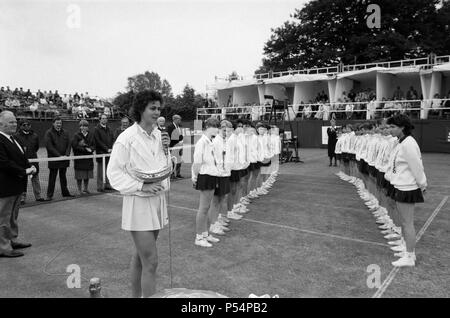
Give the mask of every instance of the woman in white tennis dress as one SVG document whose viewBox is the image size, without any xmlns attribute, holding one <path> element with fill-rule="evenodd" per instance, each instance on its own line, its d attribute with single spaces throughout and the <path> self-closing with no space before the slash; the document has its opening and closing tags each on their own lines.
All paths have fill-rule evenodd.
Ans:
<svg viewBox="0 0 450 318">
<path fill-rule="evenodd" d="M 157 119 L 160 115 L 160 109 L 163 101 L 161 95 L 157 92 L 148 90 L 136 94 L 131 111 L 136 123 L 120 134 L 113 147 L 109 164 L 107 170 L 107 174 L 113 188 L 119 191 L 123 196 L 122 219 L 122 229 L 130 232 L 134 241 L 136 249 L 131 261 L 131 280 L 133 297 L 148 297 L 156 293 L 156 270 L 158 261 L 156 243 L 159 231 L 168 223 L 166 193 L 169 189 L 169 184 L 167 179 L 170 175 L 170 159 L 166 156 L 164 148 L 171 142 L 167 136 L 162 138 L 161 132 L 157 127 Z M 155 175 L 159 175 L 161 180 L 154 180 Z"/>
</svg>

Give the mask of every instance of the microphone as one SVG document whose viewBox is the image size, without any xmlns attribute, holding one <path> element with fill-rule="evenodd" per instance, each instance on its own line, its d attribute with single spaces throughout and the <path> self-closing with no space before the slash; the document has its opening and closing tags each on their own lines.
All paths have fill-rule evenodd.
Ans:
<svg viewBox="0 0 450 318">
<path fill-rule="evenodd" d="M 159 128 L 161 132 L 161 136 L 164 137 L 170 138 L 168 132 L 167 132 L 165 127 L 161 127 Z M 164 143 L 164 141 L 162 144 L 164 152 L 166 156 L 169 156 L 169 145 Z"/>
</svg>

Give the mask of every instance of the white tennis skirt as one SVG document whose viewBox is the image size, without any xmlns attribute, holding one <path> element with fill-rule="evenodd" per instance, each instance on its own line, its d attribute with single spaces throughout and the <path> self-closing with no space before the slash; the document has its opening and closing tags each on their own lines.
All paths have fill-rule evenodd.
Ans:
<svg viewBox="0 0 450 318">
<path fill-rule="evenodd" d="M 122 229 L 128 231 L 152 231 L 161 229 L 168 224 L 168 218 L 166 196 L 165 191 L 159 195 L 150 197 L 132 196 L 123 196 L 122 221 Z"/>
</svg>

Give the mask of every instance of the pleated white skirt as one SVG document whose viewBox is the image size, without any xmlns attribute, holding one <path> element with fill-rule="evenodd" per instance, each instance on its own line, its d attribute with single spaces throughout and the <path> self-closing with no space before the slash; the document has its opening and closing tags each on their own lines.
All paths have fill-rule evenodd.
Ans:
<svg viewBox="0 0 450 318">
<path fill-rule="evenodd" d="M 165 191 L 159 195 L 151 197 L 131 196 L 123 196 L 122 219 L 122 229 L 128 231 L 148 231 L 159 230 L 168 224 L 168 219 L 166 197 Z"/>
</svg>

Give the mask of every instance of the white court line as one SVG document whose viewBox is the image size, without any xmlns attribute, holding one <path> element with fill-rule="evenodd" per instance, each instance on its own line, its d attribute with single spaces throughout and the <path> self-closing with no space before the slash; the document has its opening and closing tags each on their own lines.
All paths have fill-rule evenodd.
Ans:
<svg viewBox="0 0 450 318">
<path fill-rule="evenodd" d="M 246 218 L 242 218 L 241 221 L 245 221 L 255 223 L 283 228 L 305 233 L 310 234 L 340 239 L 350 241 L 381 246 L 386 247 L 390 246 L 387 244 L 357 239 L 347 237 L 343 236 L 326 233 L 302 229 L 290 226 L 260 221 Z M 197 210 L 195 209 L 172 205 L 169 205 L 169 207 L 187 210 L 190 211 L 197 212 Z"/>
<path fill-rule="evenodd" d="M 445 196 L 427 220 L 419 232 L 417 233 L 416 238 L 416 244 L 420 239 L 436 216 L 444 205 L 448 199 L 448 196 Z M 373 298 L 380 298 L 389 286 L 393 280 L 400 269 L 400 267 L 394 267 L 383 282 L 379 289 L 378 289 L 372 297 Z"/>
</svg>

